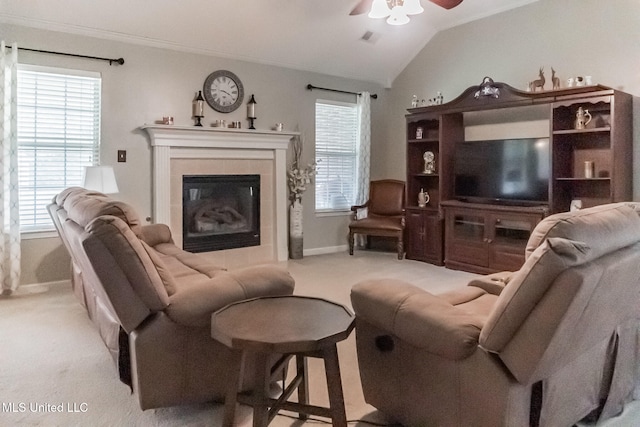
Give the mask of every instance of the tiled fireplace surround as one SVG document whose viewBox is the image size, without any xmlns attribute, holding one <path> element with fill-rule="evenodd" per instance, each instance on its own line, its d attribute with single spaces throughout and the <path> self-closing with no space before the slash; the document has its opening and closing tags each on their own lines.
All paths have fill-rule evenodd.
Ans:
<svg viewBox="0 0 640 427">
<path fill-rule="evenodd" d="M 286 153 L 290 140 L 296 133 L 251 130 L 150 125 L 140 127 L 148 133 L 153 155 L 153 222 L 169 224 L 177 246 L 182 246 L 182 175 L 228 175 L 259 174 L 261 190 L 260 204 L 261 214 L 260 222 L 261 244 L 257 246 L 202 253 L 218 265 L 231 268 L 260 263 L 286 260 L 288 256 L 287 243 L 288 228 L 287 223 Z"/>
</svg>

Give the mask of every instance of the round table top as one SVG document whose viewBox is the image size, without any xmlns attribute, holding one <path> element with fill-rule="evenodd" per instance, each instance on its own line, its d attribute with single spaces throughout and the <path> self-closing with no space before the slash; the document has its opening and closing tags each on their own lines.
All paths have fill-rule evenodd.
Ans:
<svg viewBox="0 0 640 427">
<path fill-rule="evenodd" d="M 298 353 L 314 351 L 346 339 L 354 328 L 354 315 L 348 308 L 340 304 L 320 298 L 301 296 L 275 296 L 256 298 L 231 304 L 219 310 L 212 315 L 212 337 L 231 348 L 271 353 Z"/>
</svg>

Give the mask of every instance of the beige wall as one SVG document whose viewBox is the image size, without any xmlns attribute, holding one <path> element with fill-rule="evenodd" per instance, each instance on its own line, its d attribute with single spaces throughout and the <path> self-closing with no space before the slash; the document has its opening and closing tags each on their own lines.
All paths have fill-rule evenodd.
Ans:
<svg viewBox="0 0 640 427">
<path fill-rule="evenodd" d="M 385 93 L 380 85 L 307 72 L 220 58 L 52 32 L 4 24 L 0 28 L 0 39 L 28 48 L 67 52 L 104 57 L 123 57 L 126 61 L 123 66 L 111 66 L 103 62 L 39 54 L 21 51 L 18 57 L 21 63 L 90 70 L 101 72 L 103 85 L 102 138 L 101 158 L 103 164 L 113 165 L 121 191 L 118 197 L 134 206 L 142 219 L 151 215 L 151 154 L 147 137 L 136 128 L 169 115 L 174 116 L 176 125 L 189 125 L 193 123 L 190 117 L 192 99 L 203 83 L 208 74 L 217 69 L 227 69 L 236 73 L 245 85 L 245 103 L 253 93 L 257 101 L 256 128 L 266 130 L 278 122 L 285 123 L 285 129 L 298 129 L 305 135 L 303 160 L 312 161 L 314 150 L 314 117 L 315 99 L 320 99 L 355 102 L 354 96 L 307 90 L 306 84 L 352 91 L 367 91 L 379 94 L 379 98 L 372 101 L 372 150 L 374 154 L 384 142 L 375 135 L 384 135 L 386 104 Z M 60 261 L 64 256 L 58 239 L 24 240 L 22 284 L 59 280 L 69 276 L 68 260 Z M 316 218 L 313 211 L 313 189 L 304 195 L 305 250 L 346 245 L 348 216 Z M 229 114 L 217 113 L 207 106 L 203 123 L 208 124 L 219 118 L 225 118 L 227 122 L 240 120 L 247 127 L 245 106 Z M 119 149 L 127 150 L 127 163 L 116 163 L 116 154 Z"/>
<path fill-rule="evenodd" d="M 355 91 L 368 90 L 379 94 L 378 100 L 372 101 L 372 156 L 371 175 L 373 179 L 387 177 L 405 179 L 405 139 L 404 116 L 413 94 L 426 99 L 441 91 L 448 102 L 470 86 L 479 84 L 485 75 L 524 90 L 528 81 L 537 78 L 537 69 L 543 65 L 549 78 L 552 65 L 562 80 L 574 75 L 592 75 L 595 82 L 640 95 L 640 3 L 636 0 L 616 0 L 612 2 L 597 0 L 541 0 L 533 4 L 443 31 L 436 35 L 399 76 L 390 90 L 368 83 L 276 67 L 93 39 L 13 26 L 1 26 L 0 38 L 26 47 L 73 52 L 91 55 L 125 58 L 126 64 L 120 67 L 89 61 L 26 53 L 19 54 L 22 62 L 101 71 L 103 78 L 103 163 L 114 165 L 122 191 L 119 197 L 135 206 L 143 218 L 151 214 L 150 173 L 151 158 L 147 140 L 136 128 L 166 115 L 173 115 L 177 124 L 190 124 L 191 99 L 211 71 L 222 68 L 234 71 L 243 80 L 247 94 L 255 93 L 258 104 L 257 127 L 264 129 L 276 122 L 283 122 L 290 128 L 297 125 L 305 136 L 305 160 L 311 159 L 313 154 L 314 103 L 317 98 L 352 101 L 354 97 L 305 90 L 306 83 Z M 43 282 L 63 277 L 68 269 L 59 259 L 61 253 L 55 240 L 39 240 L 25 242 L 23 253 L 23 283 Z M 345 244 L 347 216 L 317 218 L 313 212 L 313 194 L 311 190 L 305 196 L 305 250 L 339 247 Z M 635 157 L 640 156 L 640 114 L 636 113 L 634 137 Z M 634 179 L 634 198 L 640 201 L 640 162 L 635 162 Z M 228 120 L 245 120 L 245 110 L 241 109 L 224 117 Z M 128 163 L 116 163 L 117 149 L 127 149 Z M 224 116 L 207 108 L 205 124 Z M 636 112 L 640 111 L 640 104 L 635 100 Z"/>
<path fill-rule="evenodd" d="M 631 93 L 636 96 L 640 95 L 640 4 L 637 0 L 616 0 L 608 3 L 597 0 L 541 0 L 535 3 L 438 33 L 397 78 L 391 91 L 386 141 L 383 152 L 378 152 L 372 167 L 377 173 L 403 179 L 405 153 L 403 141 L 405 137 L 404 116 L 414 94 L 421 98 L 429 99 L 441 90 L 445 102 L 452 100 L 470 86 L 478 85 L 486 75 L 525 91 L 529 81 L 537 78 L 538 68 L 544 67 L 548 90 L 552 65 L 564 83 L 567 77 L 579 75 L 591 75 L 595 82 Z M 635 98 L 634 156 L 640 159 L 640 105 Z M 634 173 L 634 200 L 640 200 L 640 162 L 636 161 Z"/>
</svg>

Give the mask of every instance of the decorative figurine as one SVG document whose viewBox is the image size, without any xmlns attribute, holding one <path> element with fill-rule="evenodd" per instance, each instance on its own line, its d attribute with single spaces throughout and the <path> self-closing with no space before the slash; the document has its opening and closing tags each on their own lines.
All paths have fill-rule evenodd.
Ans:
<svg viewBox="0 0 640 427">
<path fill-rule="evenodd" d="M 411 105 L 412 108 L 414 108 L 418 107 L 418 99 L 417 95 L 413 95 Z"/>
<path fill-rule="evenodd" d="M 584 109 L 584 111 L 582 107 L 579 107 L 576 113 L 575 128 L 576 129 L 585 129 L 586 125 L 591 121 L 592 117 L 588 110 Z"/>
<path fill-rule="evenodd" d="M 552 80 L 552 86 L 553 90 L 559 89 L 560 87 L 560 81 L 559 77 L 557 77 L 555 73 L 556 73 L 552 66 L 551 68 L 552 72 L 551 82 Z"/>
<path fill-rule="evenodd" d="M 430 151 L 426 151 L 423 155 L 424 163 L 424 168 L 423 173 L 427 174 L 431 174 L 435 173 L 435 157 L 434 153 Z"/>
<path fill-rule="evenodd" d="M 540 78 L 533 81 L 529 83 L 529 89 L 531 92 L 535 92 L 538 87 L 542 92 L 544 89 L 544 85 L 546 81 L 544 75 L 543 68 L 542 66 L 539 70 L 539 76 Z"/>
<path fill-rule="evenodd" d="M 255 129 L 254 124 L 254 120 L 256 119 L 255 106 L 257 104 L 253 94 L 252 94 L 250 99 L 247 105 L 247 117 L 249 121 L 250 127 L 249 125 L 249 129 Z"/>
<path fill-rule="evenodd" d="M 195 119 L 195 126 L 202 127 L 201 119 L 204 117 L 204 99 L 202 95 L 202 91 L 199 91 L 197 96 L 193 102 L 193 116 Z"/>
<path fill-rule="evenodd" d="M 430 106 L 437 105 L 441 105 L 443 102 L 443 97 L 441 93 L 441 92 L 438 91 L 436 97 L 432 98 L 429 99 L 429 104 Z"/>
<path fill-rule="evenodd" d="M 430 199 L 430 198 L 429 194 L 422 189 L 418 195 L 418 205 L 420 208 L 424 208 L 429 203 Z"/>
<path fill-rule="evenodd" d="M 480 85 L 478 90 L 474 93 L 474 98 L 478 99 L 482 96 L 488 96 L 498 99 L 500 96 L 500 90 L 495 84 L 492 78 L 486 76 L 483 80 L 481 85 Z"/>
</svg>

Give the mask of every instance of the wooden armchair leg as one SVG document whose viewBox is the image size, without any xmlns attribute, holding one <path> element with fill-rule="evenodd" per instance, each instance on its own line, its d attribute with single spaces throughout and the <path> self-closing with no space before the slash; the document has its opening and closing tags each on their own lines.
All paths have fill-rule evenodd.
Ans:
<svg viewBox="0 0 640 427">
<path fill-rule="evenodd" d="M 350 255 L 353 255 L 354 249 L 354 233 L 351 231 L 350 230 L 348 238 L 349 252 Z"/>
<path fill-rule="evenodd" d="M 398 258 L 400 260 L 402 260 L 404 255 L 403 243 L 403 239 L 402 238 L 398 238 L 397 246 Z"/>
</svg>

